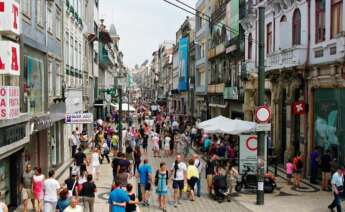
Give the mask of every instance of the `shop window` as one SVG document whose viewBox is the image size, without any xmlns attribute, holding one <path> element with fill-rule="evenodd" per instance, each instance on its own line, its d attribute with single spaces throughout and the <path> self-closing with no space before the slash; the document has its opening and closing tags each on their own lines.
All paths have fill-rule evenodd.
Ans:
<svg viewBox="0 0 345 212">
<path fill-rule="evenodd" d="M 293 17 L 292 30 L 293 36 L 293 40 L 292 44 L 295 45 L 300 45 L 301 43 L 301 15 L 299 9 L 296 9 L 294 12 Z"/>
<path fill-rule="evenodd" d="M 30 18 L 31 18 L 31 8 L 32 0 L 21 0 L 20 3 L 22 11 L 22 13 L 25 17 Z"/>
<path fill-rule="evenodd" d="M 342 0 L 332 0 L 331 5 L 331 38 L 333 38 L 339 33 L 343 30 L 342 24 L 343 20 L 343 4 Z"/>
<path fill-rule="evenodd" d="M 316 0 L 315 15 L 316 22 L 316 26 L 315 33 L 316 33 L 315 37 L 315 41 L 316 43 L 321 42 L 325 40 L 325 0 Z"/>
<path fill-rule="evenodd" d="M 325 153 L 328 149 L 331 153 L 332 158 L 336 159 L 340 164 L 338 165 L 343 165 L 345 156 L 345 143 L 343 142 L 345 138 L 345 134 L 343 129 L 345 129 L 345 108 L 343 103 L 345 98 L 345 89 L 341 88 L 335 89 L 316 89 L 314 93 L 314 112 L 313 116 L 314 118 L 314 142 L 313 146 L 316 147 L 316 146 L 320 147 L 321 153 Z"/>
<path fill-rule="evenodd" d="M 43 65 L 43 61 L 39 59 L 28 56 L 24 56 L 24 83 L 25 81 L 24 88 L 24 106 L 25 112 L 34 113 L 36 113 L 43 112 L 44 106 L 44 88 Z"/>
<path fill-rule="evenodd" d="M 266 31 L 266 42 L 267 44 L 266 49 L 266 53 L 268 54 L 272 53 L 273 49 L 273 40 L 272 27 L 272 23 L 268 23 L 270 24 L 267 24 Z"/>
</svg>

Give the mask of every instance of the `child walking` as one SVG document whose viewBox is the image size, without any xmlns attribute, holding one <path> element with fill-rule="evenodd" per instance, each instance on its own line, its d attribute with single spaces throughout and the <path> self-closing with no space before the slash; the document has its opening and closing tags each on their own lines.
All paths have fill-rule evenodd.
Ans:
<svg viewBox="0 0 345 212">
<path fill-rule="evenodd" d="M 290 185 L 291 185 L 291 180 L 293 172 L 293 164 L 291 160 L 290 158 L 286 164 L 286 168 L 287 180 L 287 184 Z"/>
</svg>

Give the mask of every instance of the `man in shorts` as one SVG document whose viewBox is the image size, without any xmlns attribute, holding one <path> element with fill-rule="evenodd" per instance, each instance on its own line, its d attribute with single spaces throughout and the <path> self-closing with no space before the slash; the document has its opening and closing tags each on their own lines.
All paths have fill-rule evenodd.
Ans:
<svg viewBox="0 0 345 212">
<path fill-rule="evenodd" d="M 181 155 L 178 154 L 174 163 L 172 164 L 171 171 L 173 177 L 174 201 L 175 202 L 174 207 L 177 208 L 177 204 L 180 204 L 180 200 L 186 179 L 186 175 L 187 167 L 185 163 L 183 161 L 182 163 Z"/>
<path fill-rule="evenodd" d="M 28 212 L 29 210 L 28 208 L 29 200 L 31 200 L 33 208 L 34 206 L 34 198 L 32 190 L 32 177 L 34 176 L 34 172 L 32 169 L 32 168 L 31 164 L 27 164 L 25 168 L 25 170 L 22 177 L 22 194 L 23 206 L 23 210 L 24 212 Z"/>
<path fill-rule="evenodd" d="M 141 188 L 143 206 L 147 206 L 148 208 L 149 204 L 148 201 L 150 197 L 150 193 L 152 181 L 152 168 L 150 164 L 148 163 L 148 159 L 144 159 L 144 164 L 142 164 L 139 168 L 138 172 L 140 184 L 140 190 Z"/>
</svg>

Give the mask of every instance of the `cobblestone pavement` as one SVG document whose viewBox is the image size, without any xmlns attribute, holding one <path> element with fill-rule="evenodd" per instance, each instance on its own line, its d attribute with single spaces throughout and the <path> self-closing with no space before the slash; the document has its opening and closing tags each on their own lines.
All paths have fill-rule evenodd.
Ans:
<svg viewBox="0 0 345 212">
<path fill-rule="evenodd" d="M 168 211 L 191 212 L 207 212 L 212 211 L 223 212 L 248 212 L 250 211 L 235 201 L 228 203 L 229 202 L 219 203 L 214 201 L 208 198 L 204 192 L 202 197 L 197 199 L 194 203 L 188 200 L 183 200 L 181 205 L 178 206 L 178 208 L 174 208 L 171 201 L 173 196 L 169 196 L 169 202 Z M 101 165 L 101 174 L 100 179 L 96 181 L 97 188 L 97 197 L 95 203 L 95 207 L 97 212 L 102 211 L 108 211 L 109 207 L 108 208 L 107 202 L 108 194 L 112 179 L 111 167 L 108 163 Z M 145 157 L 149 158 L 149 162 L 153 167 L 155 171 L 161 161 L 167 162 L 168 166 L 173 163 L 174 159 L 173 157 L 163 158 L 153 158 L 151 155 L 151 151 L 149 151 L 149 155 Z M 153 191 L 151 196 L 150 203 L 151 204 L 149 208 L 145 208 L 141 207 L 141 211 L 145 212 L 162 211 L 158 209 L 157 197 Z M 130 180 L 133 185 L 137 184 L 135 176 Z M 203 179 L 203 185 L 207 184 Z"/>
</svg>

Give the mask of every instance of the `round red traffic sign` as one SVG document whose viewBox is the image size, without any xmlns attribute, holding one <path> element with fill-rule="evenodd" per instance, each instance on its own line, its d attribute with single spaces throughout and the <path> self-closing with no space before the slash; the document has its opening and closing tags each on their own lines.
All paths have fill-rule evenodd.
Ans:
<svg viewBox="0 0 345 212">
<path fill-rule="evenodd" d="M 247 149 L 251 151 L 256 151 L 257 149 L 257 138 L 256 136 L 252 136 L 248 138 L 247 137 L 246 143 L 246 145 L 245 143 Z"/>
<path fill-rule="evenodd" d="M 261 106 L 257 108 L 256 112 L 255 116 L 256 114 L 256 120 L 259 122 L 263 123 L 268 122 L 271 118 L 271 111 L 269 107 L 267 106 Z"/>
</svg>

